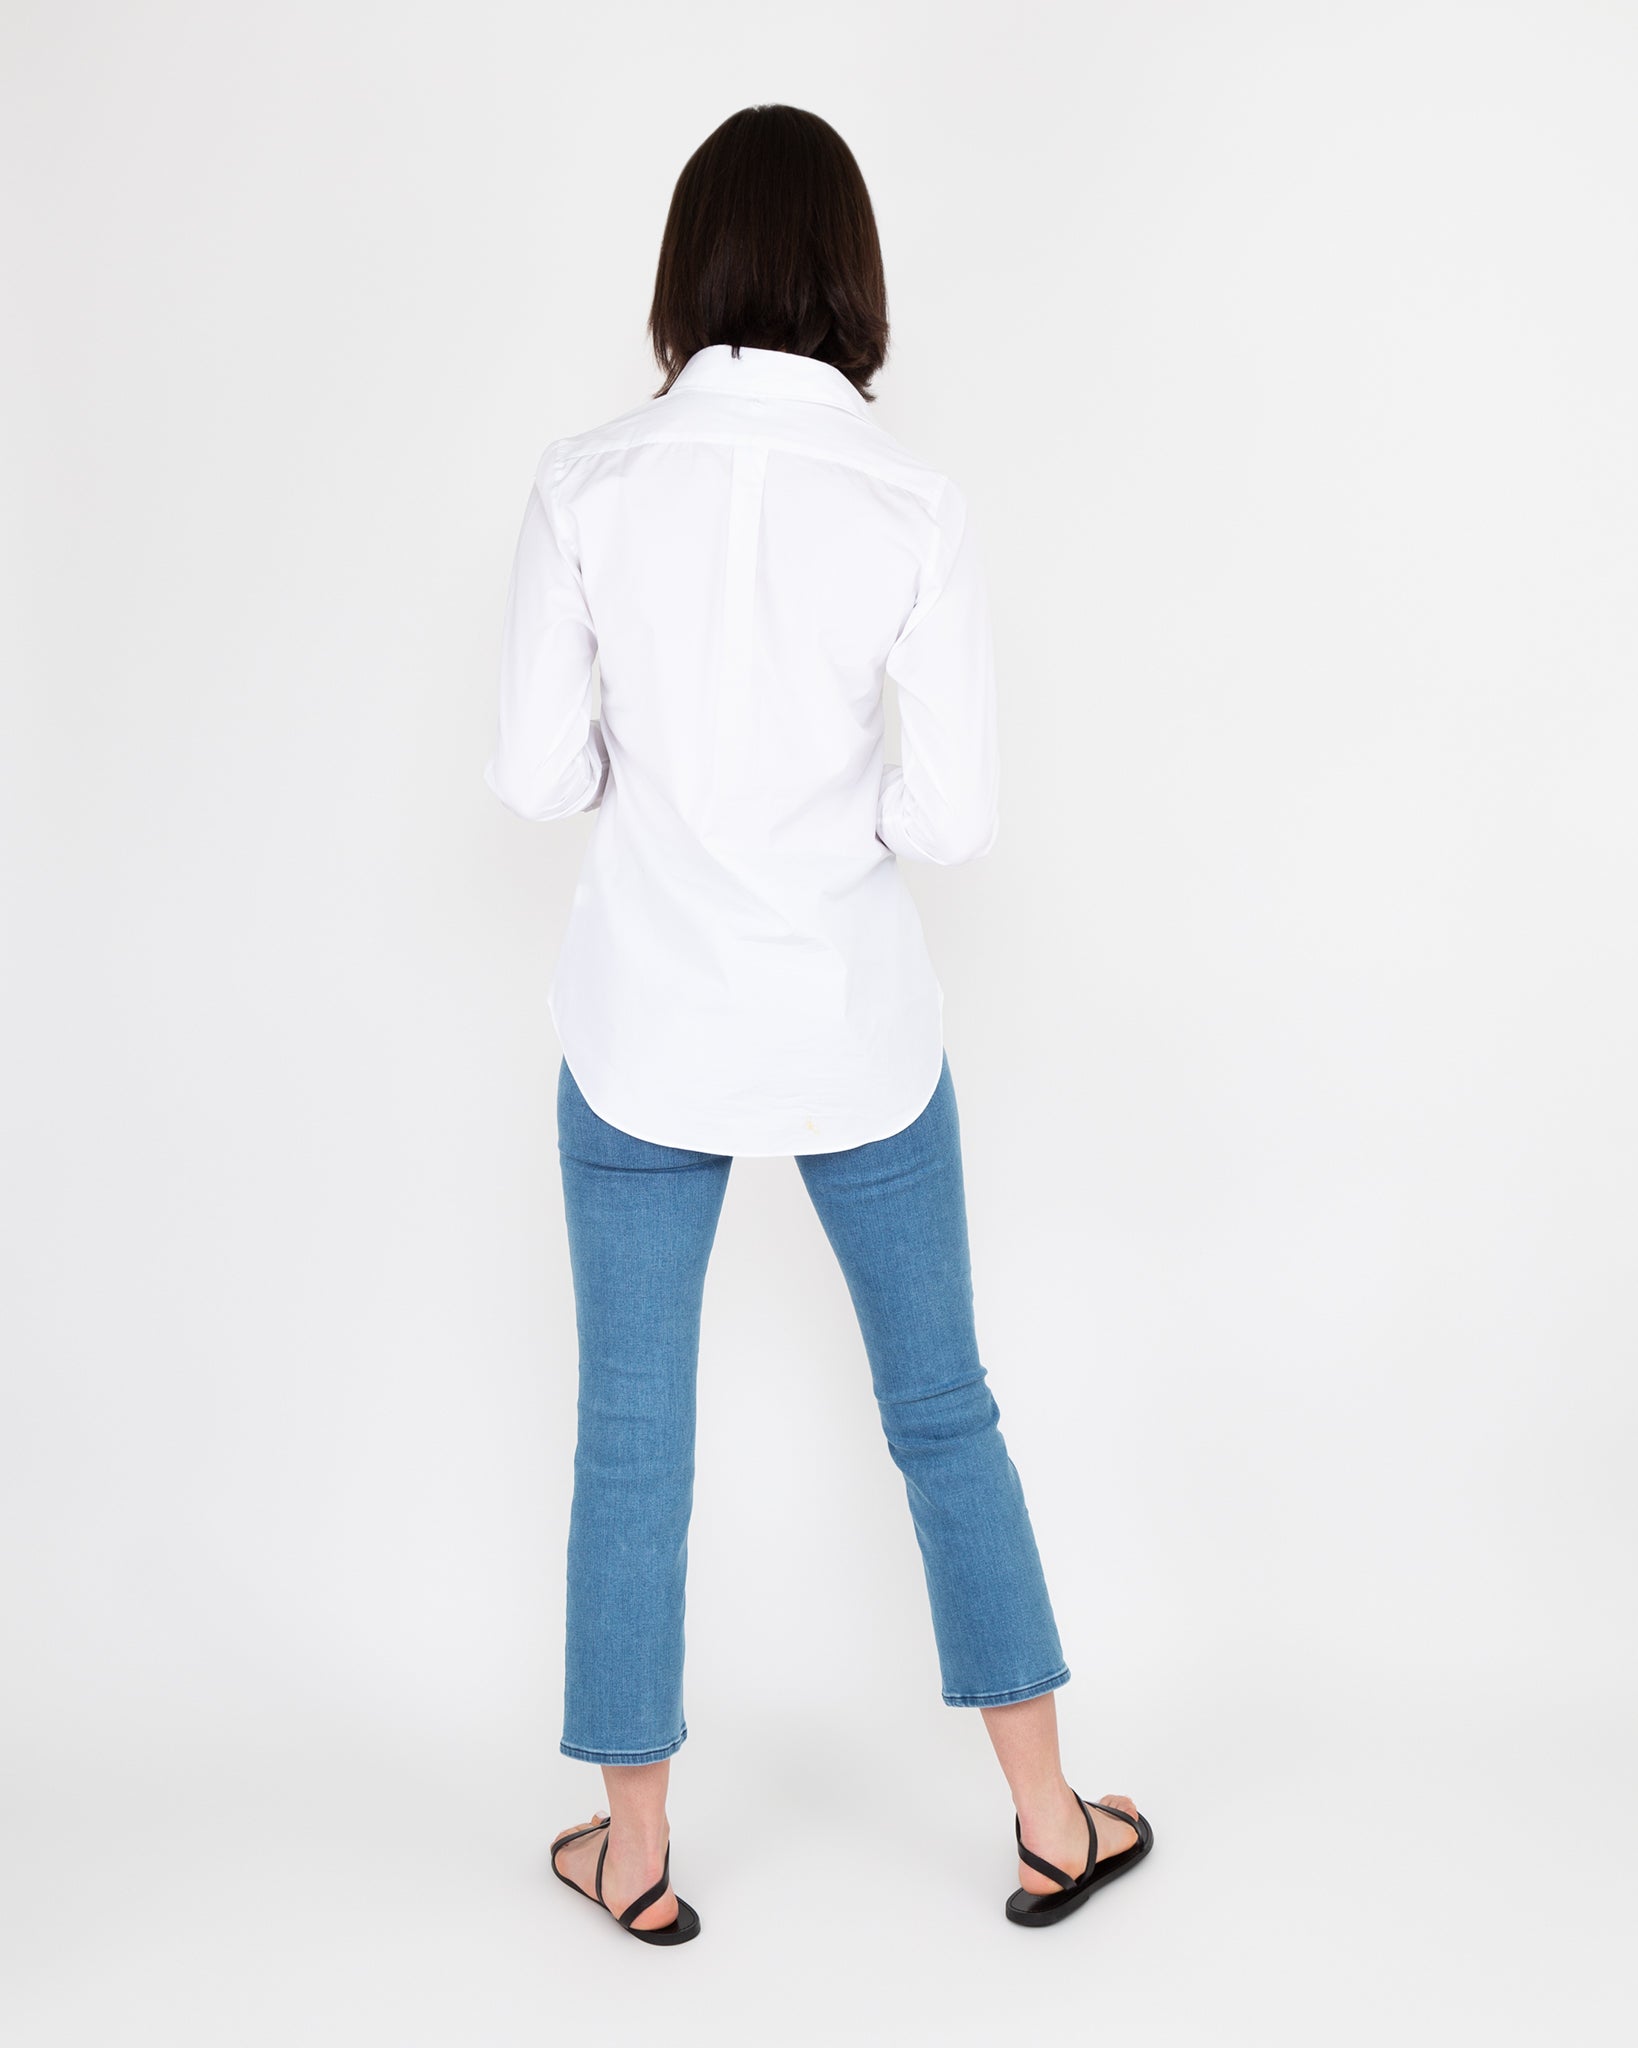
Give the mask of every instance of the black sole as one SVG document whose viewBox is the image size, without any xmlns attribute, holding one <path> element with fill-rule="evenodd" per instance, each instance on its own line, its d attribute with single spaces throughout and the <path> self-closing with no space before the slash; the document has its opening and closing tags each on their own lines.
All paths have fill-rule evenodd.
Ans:
<svg viewBox="0 0 1638 2048">
<path fill-rule="evenodd" d="M 1132 1869 L 1150 1853 L 1154 1842 L 1153 1831 L 1145 1816 L 1118 1815 L 1137 1829 L 1139 1840 L 1127 1849 L 1094 1864 L 1091 1878 L 1067 1892 L 1036 1894 L 1019 1887 L 1006 1900 L 1006 1918 L 1015 1925 L 1036 1927 L 1055 1924 L 1077 1910 L 1092 1894 Z"/>
<path fill-rule="evenodd" d="M 688 1903 L 679 1897 L 677 1921 L 665 1927 L 646 1930 L 633 1927 L 626 1930 L 640 1940 L 653 1945 L 677 1945 L 698 1936 L 701 1926 L 699 1915 Z"/>
</svg>

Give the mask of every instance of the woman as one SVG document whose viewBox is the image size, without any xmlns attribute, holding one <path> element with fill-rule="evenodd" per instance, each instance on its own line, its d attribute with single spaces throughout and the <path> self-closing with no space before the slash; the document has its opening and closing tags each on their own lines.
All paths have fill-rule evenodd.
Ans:
<svg viewBox="0 0 1638 2048">
<path fill-rule="evenodd" d="M 663 387 L 614 422 L 552 444 L 537 463 L 507 597 L 498 742 L 486 778 L 504 804 L 537 821 L 598 809 L 548 1001 L 565 1056 L 558 1077 L 559 1144 L 578 1327 L 580 1385 L 568 1567 L 564 1754 L 601 1765 L 609 1806 L 555 1838 L 553 1870 L 647 1942 L 683 1942 L 701 1922 L 669 1886 L 668 1760 L 683 1744 L 683 1611 L 694 1458 L 694 1395 L 703 1283 L 733 1156 L 793 1155 L 843 1270 L 861 1323 L 880 1412 L 923 1557 L 946 1702 L 981 1710 L 1015 1803 L 1020 1882 L 1005 1908 L 1018 1925 L 1051 1925 L 1148 1852 L 1152 1834 L 1130 1799 L 1080 1800 L 1060 1769 L 1053 1691 L 1068 1679 L 1031 1525 L 976 1346 L 956 1100 L 942 1041 L 942 995 L 898 861 L 963 862 L 988 852 L 997 830 L 997 722 L 989 620 L 976 537 L 961 492 L 871 423 L 869 382 L 887 355 L 887 301 L 873 209 L 852 153 L 826 122 L 789 106 L 758 106 L 732 116 L 689 159 L 669 207 L 649 324 Z M 903 766 L 883 764 L 883 686 L 898 689 Z"/>
</svg>

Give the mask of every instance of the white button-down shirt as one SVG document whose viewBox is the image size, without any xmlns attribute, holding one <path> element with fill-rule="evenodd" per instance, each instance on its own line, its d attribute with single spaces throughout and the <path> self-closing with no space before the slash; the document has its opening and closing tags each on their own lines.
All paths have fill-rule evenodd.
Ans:
<svg viewBox="0 0 1638 2048">
<path fill-rule="evenodd" d="M 943 995 L 898 858 L 953 864 L 987 853 L 997 834 L 997 717 L 990 623 L 978 544 L 961 491 L 886 434 L 842 372 L 811 357 L 719 344 L 694 354 L 666 395 L 543 451 L 535 471 L 506 598 L 497 747 L 486 771 L 489 787 L 517 814 L 540 821 L 597 809 L 548 999 L 566 1061 L 586 1100 L 604 1120 L 651 1142 L 723 1154 L 782 1155 L 842 1149 L 899 1132 L 924 1109 L 941 1075 Z M 884 679 L 898 688 L 902 765 L 884 763 Z"/>
</svg>

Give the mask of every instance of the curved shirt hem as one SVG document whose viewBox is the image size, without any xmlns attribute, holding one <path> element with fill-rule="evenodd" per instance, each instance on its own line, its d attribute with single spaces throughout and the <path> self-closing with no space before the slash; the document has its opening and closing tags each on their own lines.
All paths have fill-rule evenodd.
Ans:
<svg viewBox="0 0 1638 2048">
<path fill-rule="evenodd" d="M 600 1119 L 633 1138 L 670 1148 L 735 1158 L 792 1157 L 848 1150 L 900 1134 L 925 1111 L 942 1078 L 945 1050 L 943 1034 L 943 992 L 940 988 L 930 1074 L 908 1093 L 915 1099 L 909 1109 L 895 1110 L 885 1122 L 854 1133 L 845 1130 L 839 1141 L 827 1131 L 816 1141 L 770 1142 L 766 1134 L 748 1131 L 742 1133 L 750 1142 L 733 1141 L 724 1129 L 712 1130 L 703 1124 L 691 1127 L 686 1116 L 674 1124 L 622 1106 L 616 1089 L 606 1089 L 594 1062 L 579 1062 L 563 1030 L 553 990 L 546 1001 L 568 1070 L 588 1105 Z"/>
</svg>

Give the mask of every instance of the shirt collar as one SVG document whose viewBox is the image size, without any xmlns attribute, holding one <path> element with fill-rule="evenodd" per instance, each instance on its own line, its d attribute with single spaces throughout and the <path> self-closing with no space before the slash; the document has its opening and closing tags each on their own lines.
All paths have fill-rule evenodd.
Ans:
<svg viewBox="0 0 1638 2048">
<path fill-rule="evenodd" d="M 814 357 L 743 345 L 736 359 L 729 343 L 709 345 L 693 353 L 672 384 L 672 391 L 688 389 L 765 399 L 797 399 L 835 406 L 864 418 L 868 403 L 842 371 Z"/>
</svg>

